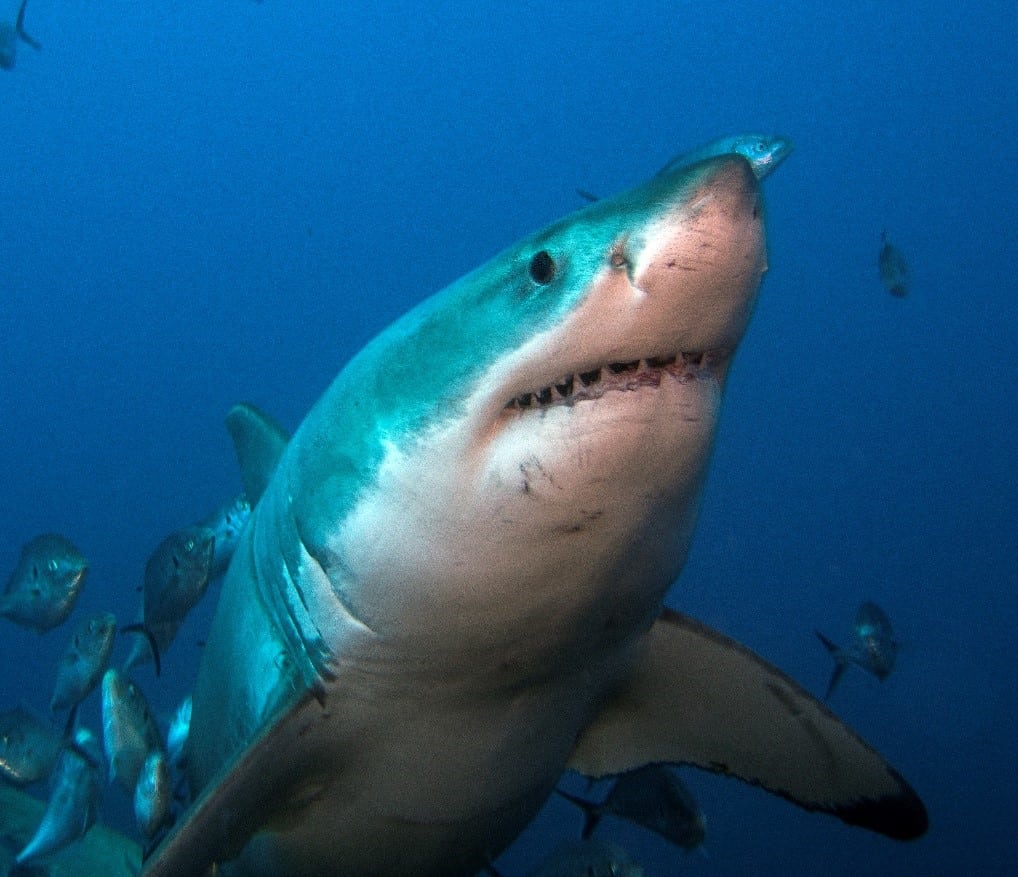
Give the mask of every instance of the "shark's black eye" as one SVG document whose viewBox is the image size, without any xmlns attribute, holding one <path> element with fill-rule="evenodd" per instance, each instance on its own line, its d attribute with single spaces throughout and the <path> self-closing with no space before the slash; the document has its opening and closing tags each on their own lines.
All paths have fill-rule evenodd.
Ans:
<svg viewBox="0 0 1018 877">
<path fill-rule="evenodd" d="M 531 277 L 534 282 L 540 285 L 547 285 L 554 279 L 556 271 L 556 265 L 550 254 L 545 250 L 541 250 L 534 255 L 531 260 L 529 266 L 529 272 Z"/>
</svg>

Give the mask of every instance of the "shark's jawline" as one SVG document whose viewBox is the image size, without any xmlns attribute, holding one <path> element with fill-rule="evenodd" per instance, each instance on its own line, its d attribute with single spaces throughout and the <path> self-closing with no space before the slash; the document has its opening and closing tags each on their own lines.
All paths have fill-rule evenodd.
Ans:
<svg viewBox="0 0 1018 877">
<path fill-rule="evenodd" d="M 657 387 L 668 378 L 682 383 L 716 377 L 717 365 L 727 358 L 720 352 L 700 353 L 683 352 L 679 354 L 653 356 L 584 369 L 562 377 L 539 389 L 517 395 L 505 405 L 506 409 L 521 410 L 559 404 L 573 405 L 579 402 L 601 398 L 609 392 L 634 390 L 644 387 Z"/>
</svg>

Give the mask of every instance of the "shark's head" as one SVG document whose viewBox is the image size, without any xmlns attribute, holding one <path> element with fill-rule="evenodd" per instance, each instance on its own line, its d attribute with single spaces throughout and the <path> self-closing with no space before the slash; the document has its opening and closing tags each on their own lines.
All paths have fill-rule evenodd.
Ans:
<svg viewBox="0 0 1018 877">
<path fill-rule="evenodd" d="M 296 618 L 333 591 L 352 617 L 375 631 L 430 631 L 453 616 L 485 639 L 520 622 L 566 624 L 571 617 L 596 618 L 599 624 L 649 623 L 686 556 L 729 363 L 747 324 L 766 263 L 762 201 L 751 165 L 739 156 L 723 156 L 656 177 L 638 189 L 588 206 L 516 245 L 411 311 L 354 358 L 295 434 L 273 485 L 294 518 L 303 551 L 287 562 L 294 578 L 307 584 L 289 609 Z"/>
</svg>

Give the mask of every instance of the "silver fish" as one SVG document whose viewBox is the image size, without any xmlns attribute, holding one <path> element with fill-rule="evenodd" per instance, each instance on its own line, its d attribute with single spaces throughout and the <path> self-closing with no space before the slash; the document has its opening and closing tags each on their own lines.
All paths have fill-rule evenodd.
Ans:
<svg viewBox="0 0 1018 877">
<path fill-rule="evenodd" d="M 582 837 L 587 838 L 595 829 L 603 816 L 607 814 L 632 822 L 658 834 L 688 852 L 700 845 L 705 838 L 705 818 L 696 800 L 675 772 L 665 765 L 651 764 L 620 775 L 614 782 L 605 800 L 598 804 L 559 790 L 559 794 L 582 808 L 586 817 Z"/>
<path fill-rule="evenodd" d="M 771 174 L 793 150 L 793 144 L 790 138 L 778 135 L 742 134 L 718 138 L 689 151 L 684 152 L 672 158 L 659 172 L 660 176 L 691 165 L 704 160 L 727 154 L 741 155 L 749 161 L 758 180 L 762 180 Z"/>
<path fill-rule="evenodd" d="M 245 525 L 251 515 L 251 507 L 246 495 L 242 494 L 234 498 L 200 522 L 197 526 L 211 530 L 215 539 L 213 556 L 210 571 L 210 579 L 214 580 L 225 573 Z"/>
<path fill-rule="evenodd" d="M 83 727 L 74 733 L 74 745 L 63 749 L 54 775 L 51 791 L 43 818 L 35 834 L 15 860 L 18 865 L 28 865 L 60 850 L 84 836 L 96 820 L 101 800 L 101 772 L 102 756 L 96 736 Z"/>
<path fill-rule="evenodd" d="M 594 839 L 568 842 L 560 845 L 534 870 L 530 873 L 530 877 L 644 877 L 644 870 L 622 848 L 615 844 Z"/>
<path fill-rule="evenodd" d="M 146 757 L 153 751 L 161 751 L 163 747 L 161 735 L 144 696 L 136 684 L 113 667 L 104 674 L 102 686 L 102 712 L 105 752 L 110 765 L 109 780 L 118 782 L 132 797 Z"/>
<path fill-rule="evenodd" d="M 817 635 L 834 659 L 835 665 L 825 695 L 825 699 L 830 697 L 848 665 L 855 664 L 883 681 L 893 670 L 899 645 L 894 636 L 890 621 L 882 609 L 874 603 L 868 601 L 861 604 L 857 612 L 851 642 L 843 649 L 816 630 Z"/>
<path fill-rule="evenodd" d="M 901 298 L 907 296 L 909 289 L 909 269 L 903 254 L 889 241 L 886 230 L 881 234 L 881 246 L 878 256 L 878 272 L 884 286 L 893 296 Z"/>
<path fill-rule="evenodd" d="M 24 786 L 50 775 L 55 765 L 61 749 L 61 739 L 50 726 L 20 706 L 0 714 L 0 777 L 16 786 Z"/>
<path fill-rule="evenodd" d="M 143 764 L 134 792 L 134 809 L 137 825 L 144 837 L 150 838 L 169 820 L 169 808 L 172 796 L 170 769 L 166 754 L 157 750 L 148 754 Z"/>
<path fill-rule="evenodd" d="M 116 617 L 108 612 L 99 612 L 83 620 L 73 635 L 58 665 L 56 684 L 50 705 L 51 711 L 73 707 L 84 699 L 98 683 L 106 669 L 112 649 L 116 627 Z"/>
<path fill-rule="evenodd" d="M 0 615 L 20 625 L 32 628 L 41 633 L 49 630 L 65 621 L 73 609 L 87 573 L 88 564 L 81 552 L 66 538 L 57 534 L 44 534 L 34 538 L 23 546 L 17 566 L 7 582 L 5 593 L 0 598 Z"/>
<path fill-rule="evenodd" d="M 666 176 L 701 161 L 725 155 L 740 155 L 749 161 L 756 179 L 762 180 L 771 174 L 793 150 L 794 144 L 787 136 L 757 134 L 753 133 L 721 137 L 693 149 L 678 154 L 668 161 L 658 173 L 657 177 Z M 577 193 L 587 201 L 595 202 L 600 200 L 599 196 L 584 189 L 576 189 Z"/>
<path fill-rule="evenodd" d="M 137 877 L 141 867 L 141 849 L 138 843 L 98 822 L 80 840 L 62 851 L 48 855 L 42 865 L 12 868 L 15 853 L 27 844 L 42 821 L 47 804 L 25 791 L 0 783 L 0 852 L 0 875 L 16 874 L 21 877 Z"/>
<path fill-rule="evenodd" d="M 125 664 L 127 669 L 154 659 L 158 661 L 172 641 L 188 613 L 201 599 L 208 587 L 214 554 L 215 538 L 213 531 L 205 527 L 193 526 L 173 532 L 160 543 L 146 563 L 143 597 L 142 626 L 150 639 L 138 639 Z M 137 630 L 133 624 L 123 630 Z"/>
</svg>

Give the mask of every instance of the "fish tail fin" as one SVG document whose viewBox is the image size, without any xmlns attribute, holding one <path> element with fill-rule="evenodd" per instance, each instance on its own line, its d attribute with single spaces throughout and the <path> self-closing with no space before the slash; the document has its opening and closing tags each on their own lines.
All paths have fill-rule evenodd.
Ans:
<svg viewBox="0 0 1018 877">
<path fill-rule="evenodd" d="M 121 633 L 137 633 L 143 635 L 148 642 L 152 655 L 155 667 L 155 672 L 157 677 L 161 675 L 161 659 L 158 644 L 152 631 L 142 623 L 135 623 L 121 627 Z"/>
<path fill-rule="evenodd" d="M 20 7 L 16 22 L 16 30 L 20 38 L 26 43 L 37 50 L 41 50 L 41 44 L 30 36 L 24 29 L 24 22 L 25 12 L 27 4 L 27 0 L 23 0 Z"/>
<path fill-rule="evenodd" d="M 556 792 L 566 800 L 578 807 L 583 811 L 585 820 L 581 834 L 581 838 L 585 840 L 593 833 L 600 821 L 602 816 L 601 807 L 593 802 L 556 788 Z"/>
<path fill-rule="evenodd" d="M 824 700 L 829 700 L 843 673 L 847 665 L 844 661 L 836 660 L 836 662 L 824 696 Z"/>
<path fill-rule="evenodd" d="M 830 640 L 817 630 L 815 633 L 822 643 L 835 658 L 837 657 L 840 650 L 839 646 Z"/>
<path fill-rule="evenodd" d="M 841 652 L 841 648 L 827 638 L 819 631 L 815 631 L 816 635 L 831 654 L 835 663 L 830 680 L 828 684 L 826 692 L 823 699 L 828 701 L 845 670 L 847 663 Z"/>
</svg>

